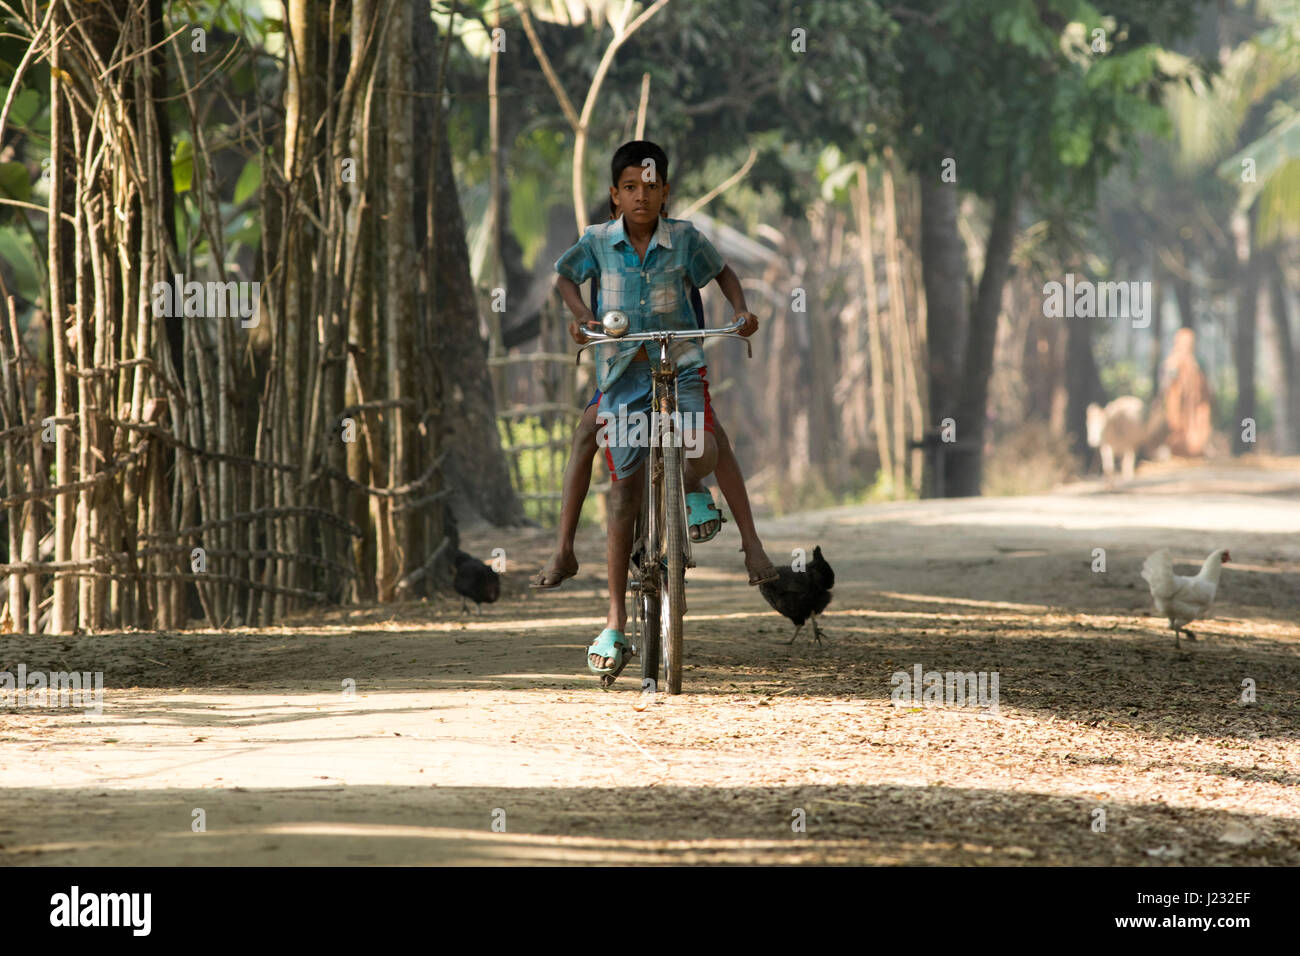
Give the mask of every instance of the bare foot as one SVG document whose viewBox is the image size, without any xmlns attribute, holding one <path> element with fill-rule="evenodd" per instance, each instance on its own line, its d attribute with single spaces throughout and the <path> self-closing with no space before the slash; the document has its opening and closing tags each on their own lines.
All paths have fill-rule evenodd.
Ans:
<svg viewBox="0 0 1300 956">
<path fill-rule="evenodd" d="M 534 577 L 530 586 L 536 589 L 557 589 L 563 581 L 576 575 L 579 565 L 572 551 L 557 551 L 548 562 L 543 571 Z"/>
<path fill-rule="evenodd" d="M 616 663 L 616 658 L 608 657 L 600 657 L 595 654 L 589 654 L 588 656 L 591 666 L 600 669 L 608 669 L 613 667 Z M 607 624 L 607 626 L 623 633 L 627 622 L 625 621 L 619 623 Z"/>
<path fill-rule="evenodd" d="M 711 519 L 700 524 L 689 526 L 689 534 L 692 541 L 699 541 L 703 538 L 707 538 L 714 534 L 721 523 L 716 519 Z"/>
<path fill-rule="evenodd" d="M 688 515 L 688 535 L 692 541 L 711 540 L 720 528 L 722 521 L 722 515 L 715 502 L 712 507 L 717 517 L 695 524 L 689 524 L 689 511 Z M 695 482 L 693 486 L 691 482 L 687 480 L 685 490 L 686 494 L 703 493 L 708 493 L 712 502 L 712 494 L 704 487 L 703 482 Z"/>
<path fill-rule="evenodd" d="M 748 549 L 740 549 L 746 554 L 744 562 L 749 576 L 749 585 L 757 585 L 777 580 L 779 576 L 778 570 L 773 565 L 761 545 L 756 543 Z"/>
</svg>

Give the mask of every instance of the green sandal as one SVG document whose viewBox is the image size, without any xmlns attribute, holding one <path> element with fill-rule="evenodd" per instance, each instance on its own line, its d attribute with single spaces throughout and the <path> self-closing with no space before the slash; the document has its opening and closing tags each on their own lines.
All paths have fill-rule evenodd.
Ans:
<svg viewBox="0 0 1300 956">
<path fill-rule="evenodd" d="M 587 666 L 592 673 L 606 677 L 617 677 L 632 655 L 632 645 L 623 633 L 613 628 L 605 628 L 587 649 Z M 589 658 L 594 655 L 603 658 L 613 658 L 616 662 L 614 666 L 607 668 L 598 668 L 592 665 Z"/>
<path fill-rule="evenodd" d="M 706 535 L 702 534 L 699 538 L 692 538 L 691 543 L 701 543 L 709 541 L 717 536 L 725 519 L 715 504 L 711 494 L 707 491 L 689 493 L 685 495 L 688 512 L 688 526 L 697 528 L 710 521 L 717 521 L 717 525 L 711 534 Z"/>
</svg>

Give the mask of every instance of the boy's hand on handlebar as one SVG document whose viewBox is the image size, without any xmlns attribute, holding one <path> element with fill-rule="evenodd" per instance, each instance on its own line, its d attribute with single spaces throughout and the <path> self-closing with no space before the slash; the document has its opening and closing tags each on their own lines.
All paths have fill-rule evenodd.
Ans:
<svg viewBox="0 0 1300 956">
<path fill-rule="evenodd" d="M 594 331 L 600 331 L 602 327 L 593 314 L 589 312 L 588 318 L 581 323 L 576 319 L 570 321 L 568 329 L 570 335 L 577 344 L 584 345 L 589 341 L 584 331 L 584 327 L 592 329 Z"/>
<path fill-rule="evenodd" d="M 749 337 L 759 328 L 759 319 L 751 312 L 745 311 L 735 313 L 736 320 L 744 320 L 744 326 L 738 330 L 738 334 L 744 337 Z"/>
</svg>

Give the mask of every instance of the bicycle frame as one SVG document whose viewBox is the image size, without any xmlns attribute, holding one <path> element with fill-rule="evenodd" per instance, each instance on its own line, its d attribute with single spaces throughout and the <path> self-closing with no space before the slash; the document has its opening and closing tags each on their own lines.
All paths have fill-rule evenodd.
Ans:
<svg viewBox="0 0 1300 956">
<path fill-rule="evenodd" d="M 663 448 L 666 443 L 677 441 L 675 416 L 678 410 L 678 401 L 675 364 L 669 359 L 667 364 L 652 372 L 653 385 L 652 410 L 658 414 L 661 425 L 658 442 L 651 442 L 645 466 L 645 485 L 642 504 L 645 521 L 644 535 L 649 548 L 655 552 L 655 557 L 662 557 L 663 541 L 662 529 L 658 526 L 665 510 L 659 507 L 659 499 L 663 486 Z M 659 585 L 657 566 L 652 560 L 647 574 L 643 572 L 642 583 L 649 577 L 653 587 Z M 686 543 L 685 560 L 687 567 L 694 567 L 693 556 L 688 538 Z M 685 503 L 683 494 L 682 506 L 684 511 Z"/>
</svg>

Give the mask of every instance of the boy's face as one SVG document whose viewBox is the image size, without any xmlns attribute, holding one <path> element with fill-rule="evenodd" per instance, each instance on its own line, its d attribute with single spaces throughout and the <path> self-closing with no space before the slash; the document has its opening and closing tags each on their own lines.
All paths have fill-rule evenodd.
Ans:
<svg viewBox="0 0 1300 956">
<path fill-rule="evenodd" d="M 658 173 L 653 164 L 643 166 L 629 166 L 622 171 L 616 187 L 611 187 L 610 194 L 617 211 L 622 213 L 628 221 L 642 226 L 655 224 L 668 197 L 669 185 Z"/>
</svg>

